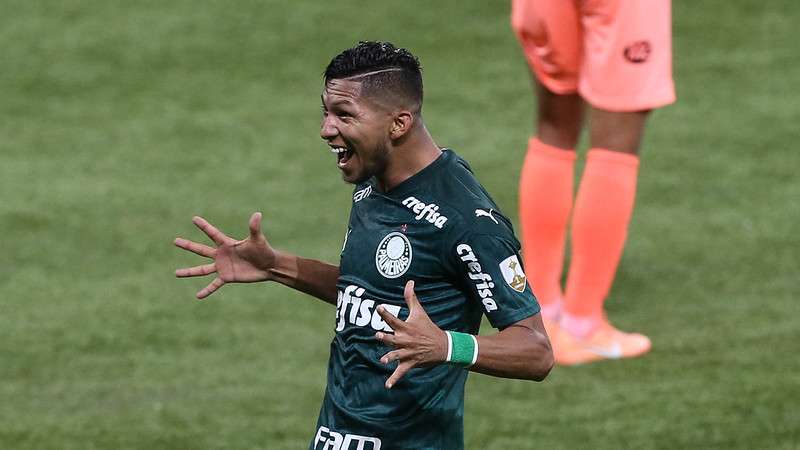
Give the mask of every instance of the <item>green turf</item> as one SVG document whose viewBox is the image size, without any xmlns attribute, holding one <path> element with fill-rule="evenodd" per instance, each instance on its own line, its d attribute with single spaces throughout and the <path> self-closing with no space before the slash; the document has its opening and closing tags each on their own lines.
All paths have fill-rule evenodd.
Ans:
<svg viewBox="0 0 800 450">
<path fill-rule="evenodd" d="M 533 106 L 526 67 L 508 26 L 507 2 L 367 2 L 1 1 L 0 6 L 0 385 L 0 449 L 302 449 L 312 436 L 323 389 L 334 311 L 328 306 L 276 286 L 228 286 L 205 303 L 192 300 L 203 282 L 173 279 L 172 269 L 198 260 L 171 247 L 175 235 L 200 238 L 189 218 L 200 213 L 233 235 L 244 236 L 250 212 L 263 210 L 267 235 L 277 247 L 335 262 L 347 217 L 351 188 L 341 182 L 332 158 L 318 137 L 320 73 L 331 56 L 360 39 L 390 39 L 415 51 L 426 69 L 426 120 L 438 143 L 455 147 L 471 164 L 508 215 L 515 216 L 517 174 L 532 121 Z M 800 7 L 796 1 L 712 0 L 675 3 L 675 72 L 680 102 L 654 115 L 647 134 L 632 234 L 607 308 L 616 324 L 649 333 L 655 350 L 644 359 L 556 369 L 543 384 L 470 376 L 466 404 L 466 442 L 469 449 L 676 449 L 800 449 L 800 322 L 798 312 L 800 185 L 796 179 L 800 73 L 795 30 Z"/>
</svg>

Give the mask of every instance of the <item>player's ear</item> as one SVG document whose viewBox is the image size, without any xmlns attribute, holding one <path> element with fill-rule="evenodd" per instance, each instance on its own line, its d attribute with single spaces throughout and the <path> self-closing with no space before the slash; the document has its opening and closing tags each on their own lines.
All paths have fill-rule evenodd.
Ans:
<svg viewBox="0 0 800 450">
<path fill-rule="evenodd" d="M 390 131 L 390 137 L 393 141 L 401 138 L 409 132 L 413 126 L 416 119 L 413 113 L 407 110 L 400 110 L 394 114 Z"/>
</svg>

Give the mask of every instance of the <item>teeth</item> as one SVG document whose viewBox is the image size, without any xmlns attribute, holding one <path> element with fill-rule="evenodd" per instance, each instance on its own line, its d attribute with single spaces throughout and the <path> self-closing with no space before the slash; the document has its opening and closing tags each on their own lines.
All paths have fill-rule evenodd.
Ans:
<svg viewBox="0 0 800 450">
<path fill-rule="evenodd" d="M 331 147 L 331 152 L 335 154 L 339 154 L 343 153 L 347 151 L 347 149 L 343 147 Z"/>
</svg>

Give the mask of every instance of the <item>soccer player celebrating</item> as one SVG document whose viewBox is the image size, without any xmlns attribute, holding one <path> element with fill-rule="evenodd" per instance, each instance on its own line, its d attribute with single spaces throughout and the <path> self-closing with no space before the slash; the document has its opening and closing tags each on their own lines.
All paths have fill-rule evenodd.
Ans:
<svg viewBox="0 0 800 450">
<path fill-rule="evenodd" d="M 674 102 L 675 96 L 671 68 L 670 0 L 512 0 L 512 25 L 534 75 L 538 100 L 537 135 L 531 138 L 520 179 L 520 215 L 525 262 L 542 306 L 542 315 L 553 343 L 556 363 L 566 365 L 580 364 L 597 360 L 640 356 L 650 350 L 650 340 L 644 335 L 619 331 L 608 322 L 603 308 L 621 256 L 633 207 L 639 161 L 638 150 L 649 111 Z M 582 126 L 586 102 L 588 106 L 590 148 L 573 207 L 573 176 L 576 146 Z M 560 284 L 564 259 L 566 231 L 571 218 L 572 255 L 564 293 Z"/>
<path fill-rule="evenodd" d="M 328 144 L 344 180 L 355 185 L 352 208 L 339 266 L 307 259 L 274 249 L 260 231 L 261 214 L 251 215 L 248 238 L 236 241 L 200 217 L 192 221 L 216 243 L 215 247 L 177 238 L 176 246 L 212 259 L 211 263 L 175 271 L 178 278 L 216 274 L 212 282 L 196 294 L 202 300 L 228 282 L 276 281 L 336 306 L 326 391 L 310 450 L 463 449 L 464 386 L 468 370 L 501 377 L 543 380 L 553 366 L 552 351 L 539 314 L 539 306 L 527 283 L 510 223 L 477 180 L 466 162 L 449 149 L 438 148 L 422 121 L 422 73 L 417 58 L 406 50 L 381 42 L 362 42 L 334 57 L 324 73 L 322 137 Z M 477 336 L 483 314 L 499 332 L 486 336 Z"/>
</svg>

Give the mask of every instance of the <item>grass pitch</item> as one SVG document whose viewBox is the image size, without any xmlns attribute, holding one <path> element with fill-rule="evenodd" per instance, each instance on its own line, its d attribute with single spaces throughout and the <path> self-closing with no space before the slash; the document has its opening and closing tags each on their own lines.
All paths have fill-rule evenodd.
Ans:
<svg viewBox="0 0 800 450">
<path fill-rule="evenodd" d="M 409 48 L 422 59 L 426 84 L 425 119 L 438 143 L 455 149 L 468 160 L 505 212 L 516 218 L 517 176 L 532 122 L 533 103 L 526 66 L 509 29 L 507 2 L 228 2 L 2 1 L 0 20 L 0 374 L 0 449 L 298 449 L 311 439 L 324 386 L 333 315 L 331 307 L 277 286 L 227 286 L 204 303 L 192 300 L 203 281 L 174 280 L 172 270 L 199 260 L 170 246 L 175 235 L 200 238 L 189 219 L 199 213 L 230 234 L 243 237 L 250 212 L 263 210 L 265 232 L 276 247 L 335 262 L 346 222 L 351 188 L 340 181 L 332 157 L 318 137 L 321 73 L 331 56 L 361 39 L 387 39 Z M 466 443 L 469 449 L 676 449 L 800 448 L 798 278 L 800 258 L 796 136 L 800 117 L 796 93 L 800 78 L 794 30 L 800 7 L 795 1 L 715 0 L 674 4 L 675 72 L 680 102 L 653 115 L 644 145 L 638 202 L 626 251 L 607 308 L 616 324 L 650 334 L 655 350 L 643 359 L 557 369 L 541 384 L 471 375 L 467 390 Z"/>
</svg>

